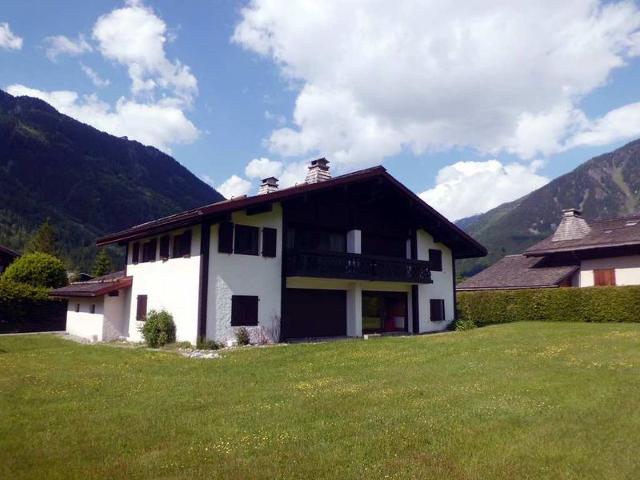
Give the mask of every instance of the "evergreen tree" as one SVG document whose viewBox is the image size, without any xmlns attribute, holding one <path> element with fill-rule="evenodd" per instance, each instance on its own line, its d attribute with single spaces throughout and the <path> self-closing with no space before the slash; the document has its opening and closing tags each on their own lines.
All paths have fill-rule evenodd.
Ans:
<svg viewBox="0 0 640 480">
<path fill-rule="evenodd" d="M 60 252 L 56 240 L 56 235 L 54 227 L 50 223 L 48 219 L 47 219 L 29 241 L 25 248 L 25 253 L 33 253 L 37 252 L 44 253 L 57 257 L 60 257 Z"/>
<path fill-rule="evenodd" d="M 105 249 L 101 249 L 98 253 L 96 257 L 92 273 L 93 276 L 97 277 L 105 275 L 112 272 L 112 263 L 110 258 Z"/>
</svg>

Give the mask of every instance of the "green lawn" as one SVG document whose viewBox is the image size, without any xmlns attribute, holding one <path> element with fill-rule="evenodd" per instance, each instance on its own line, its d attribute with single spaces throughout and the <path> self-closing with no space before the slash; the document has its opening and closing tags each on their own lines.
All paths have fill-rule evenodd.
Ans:
<svg viewBox="0 0 640 480">
<path fill-rule="evenodd" d="M 640 478 L 640 324 L 517 323 L 443 335 L 351 341 L 245 349 L 227 352 L 218 360 L 185 359 L 173 353 L 79 344 L 51 336 L 0 337 L 0 478 L 189 478 L 306 478 L 481 478 Z"/>
</svg>

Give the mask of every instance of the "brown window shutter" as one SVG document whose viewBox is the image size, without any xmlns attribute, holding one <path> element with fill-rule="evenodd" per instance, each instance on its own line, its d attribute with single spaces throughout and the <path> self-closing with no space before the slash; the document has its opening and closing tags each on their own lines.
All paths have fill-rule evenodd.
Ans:
<svg viewBox="0 0 640 480">
<path fill-rule="evenodd" d="M 136 320 L 141 321 L 145 321 L 147 317 L 147 295 L 137 295 L 137 301 Z"/>
<path fill-rule="evenodd" d="M 594 286 L 615 286 L 616 282 L 615 269 L 599 269 L 594 271 Z"/>
<path fill-rule="evenodd" d="M 430 299 L 430 321 L 441 321 L 445 320 L 444 301 L 443 299 Z"/>
<path fill-rule="evenodd" d="M 429 259 L 430 267 L 431 271 L 438 271 L 436 272 L 442 271 L 442 251 L 438 249 L 429 249 Z"/>
<path fill-rule="evenodd" d="M 160 237 L 160 257 L 161 259 L 165 259 L 169 258 L 169 253 L 170 237 L 167 235 Z"/>
<path fill-rule="evenodd" d="M 277 251 L 277 231 L 275 228 L 271 228 L 265 227 L 262 232 L 262 256 L 267 257 L 276 257 Z"/>
<path fill-rule="evenodd" d="M 254 326 L 258 325 L 258 306 L 259 296 L 232 295 L 232 305 L 231 326 Z"/>
<path fill-rule="evenodd" d="M 139 261 L 139 255 L 140 245 L 138 242 L 134 242 L 132 246 L 132 263 L 136 265 Z"/>
<path fill-rule="evenodd" d="M 219 224 L 218 241 L 218 251 L 221 253 L 233 253 L 233 223 L 229 222 L 223 222 Z"/>
</svg>

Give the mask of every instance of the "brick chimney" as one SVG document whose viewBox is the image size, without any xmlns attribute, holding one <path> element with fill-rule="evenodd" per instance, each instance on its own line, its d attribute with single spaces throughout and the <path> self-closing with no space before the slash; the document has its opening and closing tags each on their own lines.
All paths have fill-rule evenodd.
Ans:
<svg viewBox="0 0 640 480">
<path fill-rule="evenodd" d="M 278 190 L 278 179 L 274 177 L 269 177 L 262 180 L 259 190 L 258 194 L 265 194 L 274 192 Z"/>
<path fill-rule="evenodd" d="M 305 180 L 306 183 L 316 183 L 324 181 L 331 179 L 331 174 L 329 173 L 329 169 L 328 165 L 329 161 L 324 158 L 312 160 L 308 168 L 308 171 Z"/>
<path fill-rule="evenodd" d="M 582 212 L 574 208 L 563 210 L 563 217 L 552 238 L 554 242 L 558 241 L 575 240 L 583 238 L 590 232 L 590 228 L 587 222 L 582 216 Z"/>
</svg>

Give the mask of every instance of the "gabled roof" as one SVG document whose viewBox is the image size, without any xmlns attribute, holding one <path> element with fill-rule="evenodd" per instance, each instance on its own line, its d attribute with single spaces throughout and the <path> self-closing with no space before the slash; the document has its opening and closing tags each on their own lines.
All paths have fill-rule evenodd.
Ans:
<svg viewBox="0 0 640 480">
<path fill-rule="evenodd" d="M 107 275 L 95 278 L 91 280 L 80 282 L 74 282 L 67 286 L 53 290 L 50 294 L 51 296 L 64 298 L 75 297 L 99 297 L 114 291 L 130 287 L 134 278 L 125 276 L 125 271 L 119 271 Z"/>
<path fill-rule="evenodd" d="M 546 264 L 543 259 L 521 255 L 508 255 L 481 272 L 459 284 L 456 288 L 459 291 L 520 289 L 529 288 L 551 288 L 558 287 L 561 282 L 565 280 L 580 268 L 576 265 L 563 265 L 555 266 Z"/>
<path fill-rule="evenodd" d="M 3 254 L 10 257 L 16 258 L 20 256 L 18 253 L 8 248 L 1 245 L 0 246 L 0 254 Z"/>
<path fill-rule="evenodd" d="M 605 220 L 598 220 L 589 223 L 590 230 L 581 238 L 570 240 L 564 240 L 558 241 L 554 239 L 552 235 L 541 241 L 526 250 L 523 255 L 530 256 L 542 256 L 554 253 L 592 250 L 604 248 L 621 247 L 635 245 L 640 246 L 640 214 L 631 216 Z"/>
<path fill-rule="evenodd" d="M 398 191 L 408 199 L 407 205 L 419 209 L 426 225 L 431 225 L 432 229 L 440 233 L 441 241 L 452 248 L 456 258 L 467 258 L 484 256 L 488 253 L 485 248 L 461 229 L 449 221 L 387 172 L 384 167 L 378 166 L 331 178 L 332 179 L 316 183 L 306 183 L 268 193 L 248 197 L 244 196 L 211 204 L 145 223 L 104 237 L 97 240 L 98 246 L 128 241 L 165 232 L 169 230 L 197 224 L 205 220 L 263 204 L 287 200 L 306 195 L 373 179 L 379 179 Z"/>
</svg>

